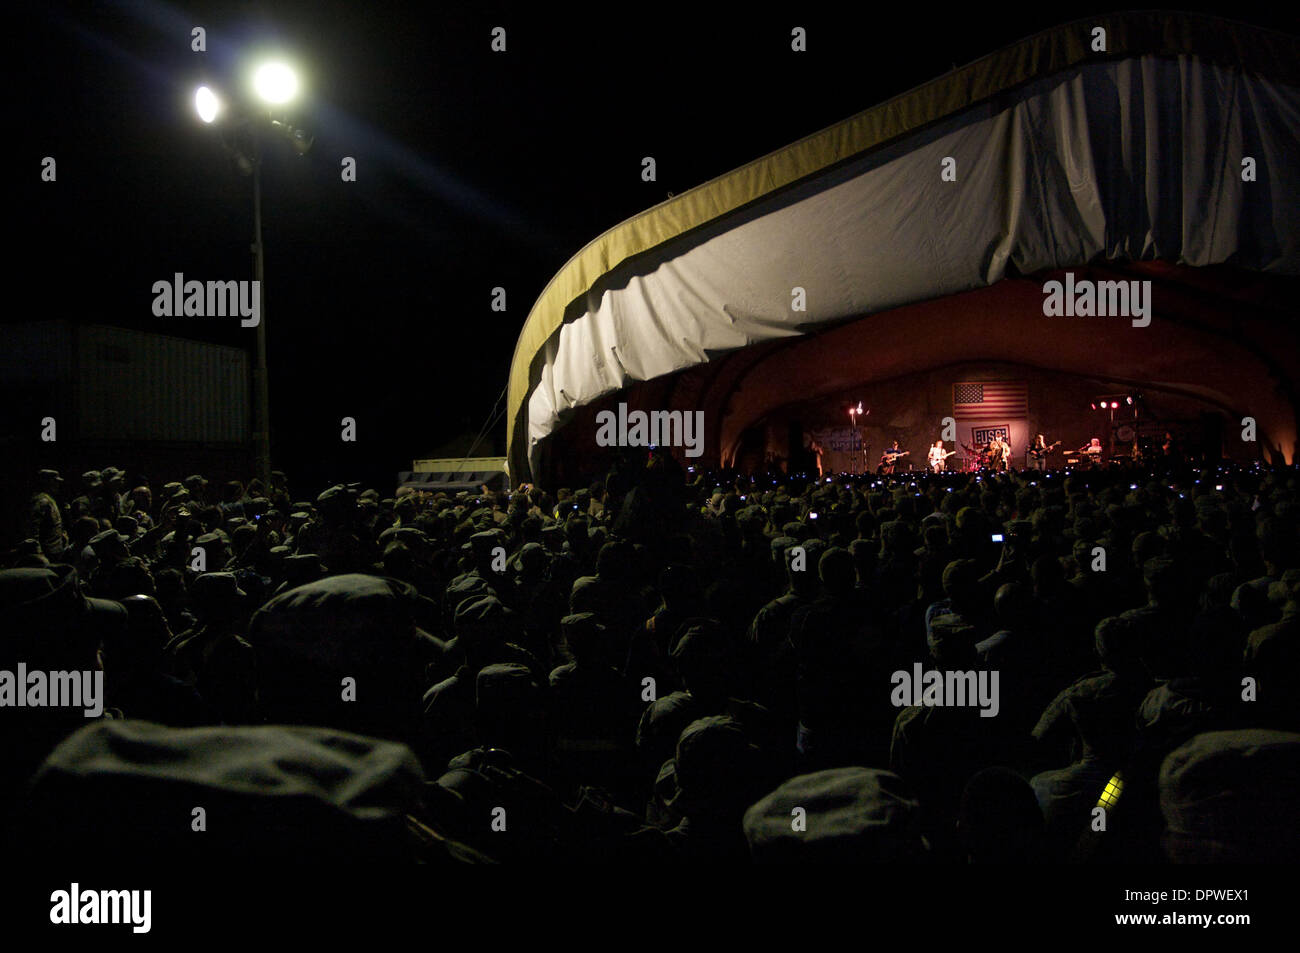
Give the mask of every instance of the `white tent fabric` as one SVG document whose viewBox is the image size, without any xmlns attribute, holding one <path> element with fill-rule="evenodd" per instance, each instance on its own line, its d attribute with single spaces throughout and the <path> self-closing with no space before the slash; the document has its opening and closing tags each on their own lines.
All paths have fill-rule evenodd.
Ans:
<svg viewBox="0 0 1300 953">
<path fill-rule="evenodd" d="M 525 428 L 530 468 L 536 468 L 538 447 L 574 409 L 636 381 L 648 380 L 708 361 L 711 356 L 771 339 L 803 334 L 887 309 L 993 284 L 1013 270 L 1025 274 L 1107 258 L 1160 259 L 1195 266 L 1227 262 L 1258 271 L 1300 275 L 1300 88 L 1183 54 L 1176 57 L 1136 56 L 1082 64 L 1035 80 L 942 119 L 642 255 L 629 267 L 607 271 L 535 357 L 541 373 L 527 398 Z M 1243 181 L 1243 159 L 1253 159 L 1256 181 Z M 942 177 L 946 159 L 955 161 L 955 182 Z M 802 289 L 807 310 L 793 310 L 797 289 Z"/>
</svg>

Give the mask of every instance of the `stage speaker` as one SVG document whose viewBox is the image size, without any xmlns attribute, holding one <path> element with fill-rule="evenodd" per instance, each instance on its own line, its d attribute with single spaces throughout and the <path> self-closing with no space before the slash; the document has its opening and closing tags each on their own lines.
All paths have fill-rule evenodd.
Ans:
<svg viewBox="0 0 1300 953">
<path fill-rule="evenodd" d="M 815 466 L 815 457 L 806 447 L 804 442 L 805 436 L 804 428 L 801 420 L 790 420 L 788 426 L 788 438 L 789 456 L 788 470 L 792 473 L 806 471 L 811 466 Z"/>
<path fill-rule="evenodd" d="M 1201 413 L 1201 437 L 1202 451 L 1207 461 L 1217 461 L 1223 458 L 1224 436 L 1224 418 L 1221 414 L 1212 412 Z"/>
</svg>

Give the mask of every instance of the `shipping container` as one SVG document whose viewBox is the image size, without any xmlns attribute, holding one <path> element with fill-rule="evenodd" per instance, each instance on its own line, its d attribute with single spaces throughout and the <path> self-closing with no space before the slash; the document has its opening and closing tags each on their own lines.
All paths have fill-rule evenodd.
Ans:
<svg viewBox="0 0 1300 953">
<path fill-rule="evenodd" d="M 129 444 L 176 443 L 232 447 L 246 445 L 250 437 L 249 355 L 241 349 L 141 331 L 98 325 L 78 325 L 64 319 L 0 326 L 0 388 L 45 413 L 57 414 L 61 439 Z"/>
</svg>

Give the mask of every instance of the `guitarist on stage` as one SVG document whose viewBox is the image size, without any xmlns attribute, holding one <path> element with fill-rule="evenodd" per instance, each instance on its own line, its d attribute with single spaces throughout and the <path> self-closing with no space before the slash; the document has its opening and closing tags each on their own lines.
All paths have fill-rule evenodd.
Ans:
<svg viewBox="0 0 1300 953">
<path fill-rule="evenodd" d="M 890 448 L 883 452 L 880 461 L 878 472 L 885 475 L 893 474 L 895 471 L 895 466 L 898 460 L 909 454 L 909 451 L 901 451 L 897 440 L 895 440 Z"/>
<path fill-rule="evenodd" d="M 952 451 L 944 452 L 941 440 L 936 440 L 929 450 L 928 455 L 928 463 L 932 471 L 937 474 L 944 470 L 946 458 L 956 453 L 957 451 Z"/>
<path fill-rule="evenodd" d="M 989 459 L 988 466 L 995 472 L 1004 472 L 1009 469 L 1011 458 L 1011 447 L 1006 441 L 999 437 L 993 437 L 988 446 Z"/>
<path fill-rule="evenodd" d="M 1001 438 L 1002 452 L 1002 470 L 1007 471 L 1013 469 L 1013 452 L 1012 447 L 1007 438 Z"/>
<path fill-rule="evenodd" d="M 1050 445 L 1046 444 L 1044 434 L 1038 433 L 1027 451 L 1028 461 L 1030 468 L 1040 471 L 1045 471 L 1048 454 L 1062 442 L 1058 440 Z"/>
</svg>

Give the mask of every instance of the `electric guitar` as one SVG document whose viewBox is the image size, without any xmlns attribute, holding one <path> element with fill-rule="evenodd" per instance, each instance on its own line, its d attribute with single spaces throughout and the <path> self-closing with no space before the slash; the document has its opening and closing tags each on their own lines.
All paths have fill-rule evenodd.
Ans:
<svg viewBox="0 0 1300 953">
<path fill-rule="evenodd" d="M 1059 439 L 1050 445 L 1040 449 L 1037 449 L 1031 446 L 1027 451 L 1028 454 L 1036 459 L 1046 455 L 1062 443 Z"/>
<path fill-rule="evenodd" d="M 929 457 L 927 462 L 933 471 L 937 473 L 941 471 L 947 458 L 958 452 L 954 450 L 946 452 L 940 451 L 940 453 Z"/>
</svg>

